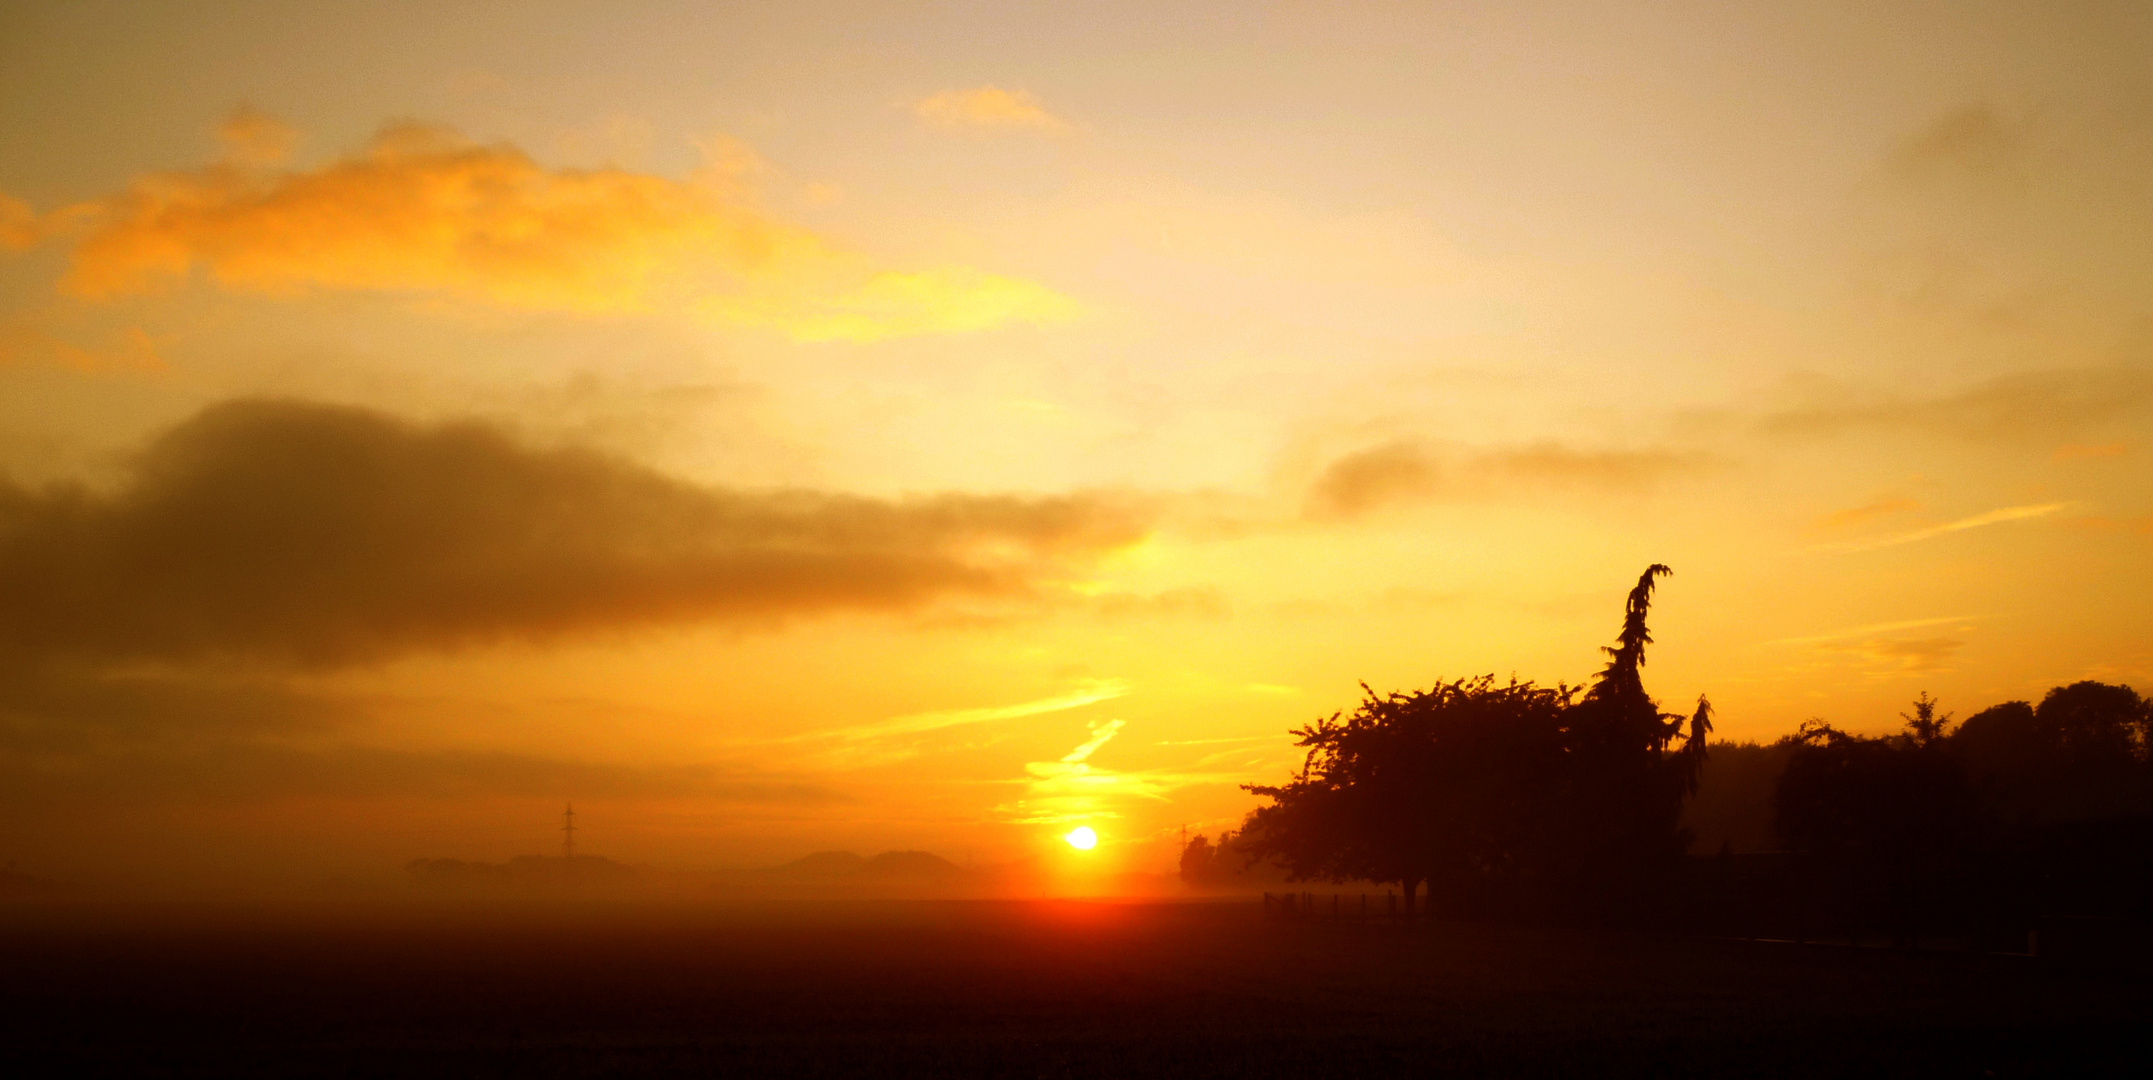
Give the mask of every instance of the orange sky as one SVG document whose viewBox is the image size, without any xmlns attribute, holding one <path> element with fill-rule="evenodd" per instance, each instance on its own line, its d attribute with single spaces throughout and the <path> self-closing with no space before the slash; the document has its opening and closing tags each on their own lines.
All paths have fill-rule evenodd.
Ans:
<svg viewBox="0 0 2153 1080">
<path fill-rule="evenodd" d="M 1591 674 L 1639 569 L 1666 561 L 1647 685 L 1675 708 L 1709 692 L 1727 736 L 1770 739 L 1812 716 L 1876 732 L 1924 688 L 1961 713 L 2081 677 L 2153 686 L 2153 68 L 2153 15 L 2133 4 L 1500 5 L 705 5 L 6 5 L 0 18 L 0 672 L 0 858 L 51 876 L 207 881 L 390 875 L 411 856 L 497 859 L 551 848 L 560 803 L 576 801 L 586 850 L 679 869 L 769 864 L 821 849 L 921 848 L 987 863 L 1047 852 L 1074 823 L 1099 831 L 1095 865 L 1166 870 L 1178 832 L 1226 828 L 1296 762 L 1286 730 L 1378 690 L 1485 672 L 1576 682 Z"/>
</svg>

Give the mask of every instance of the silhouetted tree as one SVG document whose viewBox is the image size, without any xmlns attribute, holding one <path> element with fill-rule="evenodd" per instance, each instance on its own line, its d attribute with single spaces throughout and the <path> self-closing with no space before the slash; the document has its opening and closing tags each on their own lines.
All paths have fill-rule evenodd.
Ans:
<svg viewBox="0 0 2153 1080">
<path fill-rule="evenodd" d="M 1482 676 L 1440 684 L 1424 692 L 1367 695 L 1350 717 L 1336 714 L 1294 732 L 1307 753 L 1301 772 L 1283 786 L 1249 785 L 1247 789 L 1272 801 L 1251 814 L 1241 834 L 1250 851 L 1277 858 L 1299 879 L 1397 881 L 1412 912 L 1420 884 L 1455 897 L 1505 895 L 1604 913 L 1644 875 L 1680 852 L 1686 842 L 1678 823 L 1683 797 L 1694 791 L 1712 724 L 1711 705 L 1701 697 L 1679 749 L 1684 717 L 1663 713 L 1641 685 L 1649 606 L 1655 580 L 1670 571 L 1655 563 L 1629 593 L 1624 622 L 1606 665 L 1580 699 L 1578 689 Z"/>
<path fill-rule="evenodd" d="M 1221 833 L 1216 844 L 1201 833 L 1190 839 L 1184 847 L 1180 859 L 1180 878 L 1187 884 L 1201 888 L 1223 888 L 1244 887 L 1281 880 L 1284 876 L 1282 868 L 1264 859 L 1260 854 L 1250 851 L 1239 835 L 1230 830 Z"/>
<path fill-rule="evenodd" d="M 1187 843 L 1181 853 L 1179 863 L 1179 876 L 1185 883 L 1198 884 L 1211 878 L 1216 852 L 1205 834 L 1198 834 Z"/>
<path fill-rule="evenodd" d="M 1951 740 L 1995 815 L 2006 821 L 2030 823 L 2075 820 L 2153 812 L 2153 766 L 2147 762 L 2147 734 L 2153 715 L 2146 700 L 2128 686 L 2083 681 L 2049 690 L 2038 706 L 2013 701 L 1987 709 L 1968 719 Z"/>
<path fill-rule="evenodd" d="M 1592 909 L 1609 913 L 1632 902 L 1641 877 L 1681 853 L 1688 843 L 1679 823 L 1683 799 L 1694 791 L 1712 727 L 1711 705 L 1702 696 L 1689 723 L 1690 735 L 1677 750 L 1669 748 L 1681 734 L 1684 717 L 1663 712 L 1642 686 L 1645 646 L 1653 642 L 1646 624 L 1656 580 L 1672 571 L 1656 563 L 1645 570 L 1627 597 L 1623 624 L 1615 646 L 1602 649 L 1610 658 L 1580 702 L 1565 715 L 1571 786 L 1568 819 L 1559 835 L 1563 849 L 1552 867 L 1563 880 L 1560 887 Z"/>
<path fill-rule="evenodd" d="M 1773 798 L 1779 835 L 1788 848 L 1868 865 L 1887 864 L 1909 866 L 1949 854 L 1967 839 L 1975 819 L 1973 795 L 1960 764 L 1939 737 L 1922 734 L 1933 721 L 1933 701 L 1925 714 L 1919 701 L 1915 718 L 1910 718 L 1908 734 L 1876 738 L 1847 734 L 1818 719 L 1803 724 Z"/>
<path fill-rule="evenodd" d="M 1484 676 L 1441 684 L 1421 693 L 1378 695 L 1371 690 L 1351 716 L 1332 715 L 1295 732 L 1308 752 L 1302 772 L 1283 786 L 1250 785 L 1247 789 L 1274 801 L 1252 813 L 1242 832 L 1252 850 L 1278 858 L 1299 879 L 1397 881 L 1410 914 L 1422 882 L 1503 872 L 1526 861 L 1547 827 L 1547 812 L 1561 800 L 1562 715 L 1576 692 Z"/>
<path fill-rule="evenodd" d="M 1947 735 L 1948 724 L 1955 714 L 1936 715 L 1937 701 L 1929 696 L 1928 691 L 1922 691 L 1913 704 L 1915 712 L 1899 714 L 1906 725 L 1908 735 L 1918 747 L 1931 747 Z"/>
</svg>

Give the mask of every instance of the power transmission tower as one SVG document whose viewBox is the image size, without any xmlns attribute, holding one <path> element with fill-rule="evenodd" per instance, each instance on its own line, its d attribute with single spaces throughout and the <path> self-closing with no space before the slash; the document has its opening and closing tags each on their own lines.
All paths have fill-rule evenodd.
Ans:
<svg viewBox="0 0 2153 1080">
<path fill-rule="evenodd" d="M 564 831 L 563 854 L 564 859 L 573 859 L 573 838 L 575 830 L 574 819 L 574 811 L 571 803 L 567 805 L 564 811 Z"/>
</svg>

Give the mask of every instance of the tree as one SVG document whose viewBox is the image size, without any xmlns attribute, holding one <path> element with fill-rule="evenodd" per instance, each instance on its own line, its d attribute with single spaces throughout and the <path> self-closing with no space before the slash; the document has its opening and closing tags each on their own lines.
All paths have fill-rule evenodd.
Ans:
<svg viewBox="0 0 2153 1080">
<path fill-rule="evenodd" d="M 1657 563 L 1645 570 L 1628 595 L 1617 645 L 1602 650 L 1610 658 L 1580 702 L 1566 714 L 1569 786 L 1568 821 L 1558 835 L 1561 849 L 1551 868 L 1560 879 L 1558 889 L 1587 909 L 1607 913 L 1634 903 L 1641 878 L 1681 854 L 1689 842 L 1679 822 L 1684 798 L 1694 793 L 1712 728 L 1712 708 L 1702 696 L 1689 722 L 1689 736 L 1675 749 L 1685 718 L 1663 711 L 1642 685 L 1645 647 L 1653 642 L 1646 622 L 1657 579 L 1672 571 Z"/>
<path fill-rule="evenodd" d="M 1217 854 L 1207 837 L 1200 834 L 1189 841 L 1182 851 L 1179 862 L 1179 876 L 1186 883 L 1194 885 L 1207 882 L 1213 873 L 1213 866 Z"/>
<path fill-rule="evenodd" d="M 1654 563 L 1630 592 L 1617 645 L 1606 649 L 1609 661 L 1588 690 L 1483 676 L 1438 684 L 1425 692 L 1379 695 L 1363 685 L 1366 697 L 1351 716 L 1332 715 L 1294 732 L 1307 754 L 1301 772 L 1284 785 L 1246 787 L 1272 801 L 1251 814 L 1241 836 L 1249 850 L 1277 858 L 1299 879 L 1359 879 L 1399 882 L 1411 912 L 1420 884 L 1455 897 L 1501 889 L 1511 895 L 1604 910 L 1651 868 L 1680 853 L 1686 842 L 1678 822 L 1683 798 L 1694 791 L 1712 724 L 1711 705 L 1700 697 L 1686 740 L 1672 750 L 1686 718 L 1662 712 L 1641 685 L 1649 608 L 1655 580 L 1670 570 Z"/>
<path fill-rule="evenodd" d="M 1936 715 L 1936 709 L 1939 703 L 1923 690 L 1913 704 L 1914 712 L 1899 714 L 1906 725 L 1908 735 L 1918 747 L 1931 747 L 1947 736 L 1949 723 L 1955 714 Z"/>
<path fill-rule="evenodd" d="M 1410 914 L 1422 883 L 1498 873 L 1528 860 L 1560 791 L 1552 768 L 1563 753 L 1561 720 L 1576 691 L 1483 676 L 1441 684 L 1417 693 L 1378 695 L 1364 685 L 1365 698 L 1352 715 L 1327 717 L 1295 732 L 1307 753 L 1301 773 L 1282 786 L 1247 785 L 1247 789 L 1274 802 L 1253 812 L 1241 835 L 1252 850 L 1277 857 L 1298 879 L 1397 881 Z"/>
<path fill-rule="evenodd" d="M 1975 821 L 1975 802 L 1959 762 L 1933 728 L 1933 701 L 1924 717 L 1922 696 L 1903 736 L 1863 737 L 1842 732 L 1820 719 L 1804 723 L 1773 797 L 1777 829 L 1786 847 L 1862 864 L 1916 865 L 1949 854 L 1966 840 Z"/>
<path fill-rule="evenodd" d="M 2153 766 L 2147 762 L 2147 728 L 2153 721 L 2153 707 L 2130 687 L 2085 681 L 2051 689 L 2037 706 L 2022 701 L 2000 704 L 1970 717 L 1950 739 L 1995 814 L 2005 821 L 2028 823 L 2079 820 L 2153 811 Z"/>
</svg>

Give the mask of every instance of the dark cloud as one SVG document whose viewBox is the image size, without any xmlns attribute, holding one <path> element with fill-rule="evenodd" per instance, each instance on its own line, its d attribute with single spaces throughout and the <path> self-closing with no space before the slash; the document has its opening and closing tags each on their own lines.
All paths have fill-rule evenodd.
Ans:
<svg viewBox="0 0 2153 1080">
<path fill-rule="evenodd" d="M 915 608 L 950 596 L 1022 596 L 1044 575 L 1144 537 L 1149 511 L 1129 500 L 1099 495 L 1040 498 L 950 495 L 889 500 L 806 491 L 764 493 L 700 487 L 588 450 L 533 450 L 484 425 L 419 426 L 363 409 L 252 399 L 214 406 L 153 441 L 116 492 L 0 485 L 0 646 L 18 657 L 187 662 L 219 658 L 323 666 L 511 638 L 542 639 L 578 631 L 699 620 L 758 621 L 833 610 Z"/>
<path fill-rule="evenodd" d="M 86 664 L 48 661 L 0 663 L 0 749 L 65 755 L 111 745 L 153 743 L 175 734 L 188 738 L 205 732 L 228 738 L 337 729 L 367 717 L 370 703 L 354 696 L 321 694 L 280 675 L 225 670 L 101 669 Z"/>
<path fill-rule="evenodd" d="M 1452 451 L 1429 440 L 1398 440 L 1343 455 L 1325 466 L 1311 485 L 1304 504 L 1304 517 L 1328 520 L 1354 519 L 1396 504 L 1457 499 L 1484 499 L 1554 490 L 1635 491 L 1675 475 L 1700 469 L 1710 463 L 1703 455 L 1663 450 L 1581 450 L 1550 443 L 1480 452 Z"/>
</svg>

